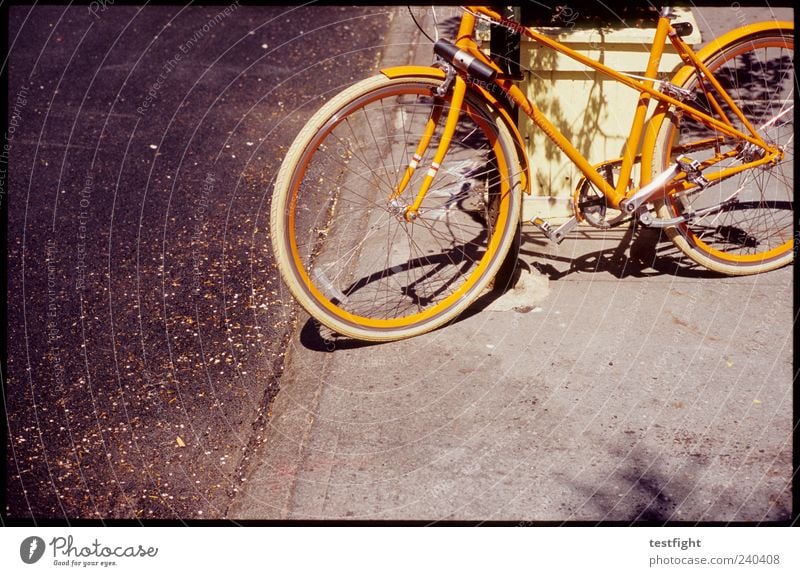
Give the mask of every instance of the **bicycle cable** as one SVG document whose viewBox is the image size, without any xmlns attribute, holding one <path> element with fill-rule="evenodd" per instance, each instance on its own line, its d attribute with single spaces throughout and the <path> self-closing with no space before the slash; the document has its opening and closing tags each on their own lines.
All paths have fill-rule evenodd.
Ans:
<svg viewBox="0 0 800 576">
<path fill-rule="evenodd" d="M 407 6 L 407 9 L 413 21 L 422 34 L 432 43 L 436 42 L 423 28 L 417 20 L 411 8 L 411 6 Z M 438 37 L 438 29 L 436 23 L 435 10 L 433 14 L 435 26 L 434 27 L 436 31 Z"/>
</svg>

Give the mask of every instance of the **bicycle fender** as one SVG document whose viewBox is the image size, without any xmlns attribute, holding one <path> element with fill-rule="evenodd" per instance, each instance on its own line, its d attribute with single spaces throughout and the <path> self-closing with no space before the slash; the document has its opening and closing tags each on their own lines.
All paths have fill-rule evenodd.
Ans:
<svg viewBox="0 0 800 576">
<path fill-rule="evenodd" d="M 428 66 L 408 65 L 399 66 L 384 68 L 380 70 L 382 74 L 391 79 L 412 76 L 420 76 L 443 79 L 445 78 L 445 73 L 442 69 Z"/>
<path fill-rule="evenodd" d="M 531 195 L 530 184 L 531 180 L 528 159 L 522 139 L 516 124 L 508 113 L 494 96 L 476 84 L 468 84 L 469 88 L 479 91 L 484 99 L 499 113 L 514 138 L 523 177 L 522 188 L 526 194 Z M 418 76 L 440 79 L 445 79 L 445 72 L 441 69 L 428 66 L 406 65 L 381 69 L 380 73 L 390 79 Z"/>
<path fill-rule="evenodd" d="M 790 30 L 794 29 L 793 23 L 788 21 L 781 21 L 777 22 L 764 22 L 748 25 L 734 29 L 713 40 L 695 53 L 701 62 L 705 62 L 712 54 L 720 50 L 732 42 L 744 36 L 764 31 L 773 30 L 776 28 L 784 28 Z M 671 83 L 680 86 L 686 81 L 694 70 L 694 67 L 690 65 L 685 65 L 671 78 Z"/>
</svg>

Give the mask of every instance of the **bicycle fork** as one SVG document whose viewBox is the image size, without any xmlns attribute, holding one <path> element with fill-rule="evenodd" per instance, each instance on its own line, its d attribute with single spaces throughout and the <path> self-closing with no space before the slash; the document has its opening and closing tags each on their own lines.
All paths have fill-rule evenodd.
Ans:
<svg viewBox="0 0 800 576">
<path fill-rule="evenodd" d="M 456 74 L 456 69 L 484 81 L 490 81 L 494 79 L 496 71 L 447 40 L 439 39 L 434 46 L 434 51 L 447 65 L 445 81 L 437 90 L 437 96 L 444 98 L 451 90 L 450 110 L 449 109 L 439 144 L 413 203 L 409 206 L 401 205 L 398 200 L 414 174 L 430 143 L 440 119 L 441 111 L 435 108 L 427 123 L 422 137 L 398 185 L 389 199 L 389 206 L 408 221 L 414 221 L 419 214 L 420 207 L 441 165 L 448 150 L 457 126 L 467 88 L 466 80 L 460 75 Z"/>
<path fill-rule="evenodd" d="M 441 111 L 435 108 L 428 121 L 422 137 L 399 183 L 389 199 L 390 206 L 397 211 L 408 221 L 416 220 L 421 205 L 435 177 L 448 150 L 457 125 L 466 90 L 466 83 L 464 79 L 456 75 L 453 82 L 451 102 L 439 144 L 430 165 L 413 202 L 410 206 L 402 206 L 398 201 L 416 170 L 430 143 L 440 119 Z"/>
</svg>

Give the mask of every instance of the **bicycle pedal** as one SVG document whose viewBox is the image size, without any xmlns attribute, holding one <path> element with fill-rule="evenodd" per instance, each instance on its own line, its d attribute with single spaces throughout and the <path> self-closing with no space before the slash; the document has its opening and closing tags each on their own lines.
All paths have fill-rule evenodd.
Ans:
<svg viewBox="0 0 800 576">
<path fill-rule="evenodd" d="M 578 222 L 576 217 L 573 216 L 572 218 L 557 228 L 554 229 L 550 223 L 538 217 L 535 217 L 530 220 L 530 223 L 537 227 L 548 239 L 551 243 L 560 244 L 568 233 L 577 226 Z"/>
</svg>

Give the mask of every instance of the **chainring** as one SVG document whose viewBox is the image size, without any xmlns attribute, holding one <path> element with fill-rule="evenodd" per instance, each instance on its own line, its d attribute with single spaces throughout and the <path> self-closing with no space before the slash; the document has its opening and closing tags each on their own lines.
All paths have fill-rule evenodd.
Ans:
<svg viewBox="0 0 800 576">
<path fill-rule="evenodd" d="M 594 227 L 601 229 L 607 229 L 619 225 L 627 214 L 610 206 L 604 194 L 588 179 L 584 177 L 580 182 L 577 195 L 577 209 L 582 220 Z M 621 162 L 615 161 L 605 163 L 597 167 L 598 171 L 612 187 L 616 187 Z"/>
</svg>

